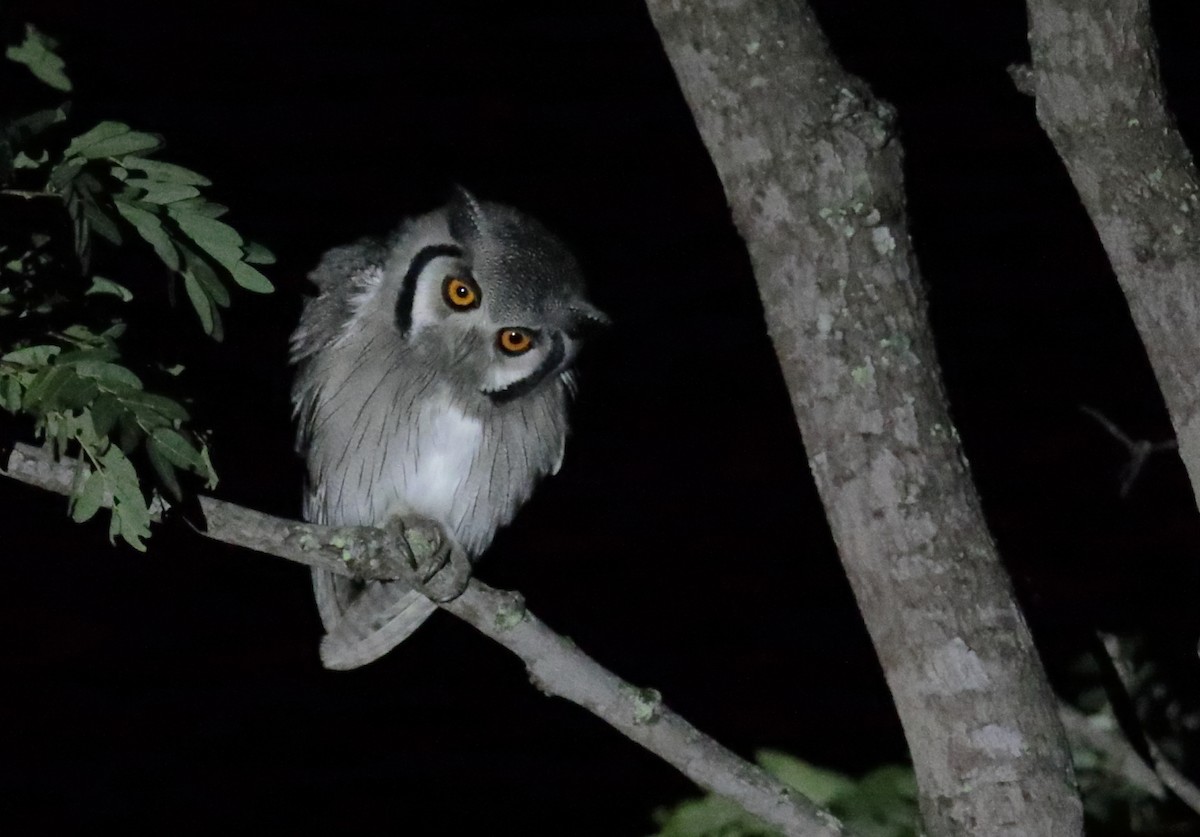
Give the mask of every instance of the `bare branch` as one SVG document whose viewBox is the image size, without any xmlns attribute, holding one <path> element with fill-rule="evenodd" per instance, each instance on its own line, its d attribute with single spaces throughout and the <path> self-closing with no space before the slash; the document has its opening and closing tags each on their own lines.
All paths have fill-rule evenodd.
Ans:
<svg viewBox="0 0 1200 837">
<path fill-rule="evenodd" d="M 1080 410 L 1098 423 L 1128 451 L 1129 459 L 1123 471 L 1119 493 L 1121 497 L 1126 497 L 1149 458 L 1154 453 L 1178 450 L 1178 445 L 1174 438 L 1154 443 L 1144 439 L 1133 440 L 1127 435 L 1112 421 L 1099 411 L 1087 405 L 1081 405 Z"/>
<path fill-rule="evenodd" d="M 52 192 L 9 189 L 0 189 L 0 196 L 12 197 L 16 197 L 28 200 L 44 198 L 56 198 L 61 200 L 61 196 Z"/>
<path fill-rule="evenodd" d="M 637 688 L 612 674 L 528 611 L 519 593 L 496 590 L 472 578 L 459 597 L 438 604 L 523 659 L 533 685 L 546 694 L 566 698 L 596 715 L 630 739 L 661 757 L 703 788 L 728 797 L 790 837 L 832 837 L 849 833 L 834 817 L 706 735 L 666 707 L 656 690 Z M 207 538 L 341 574 L 381 579 L 401 578 L 414 583 L 383 540 L 391 540 L 387 530 L 364 527 L 325 527 L 276 517 L 204 496 L 200 502 L 208 523 Z M 0 474 L 41 489 L 70 495 L 78 463 L 54 460 L 46 449 L 17 444 Z M 440 532 L 430 532 L 428 521 L 413 521 L 404 532 L 410 543 L 399 549 L 441 548 Z"/>
<path fill-rule="evenodd" d="M 1142 732 L 1149 750 L 1149 757 L 1155 774 L 1170 791 L 1194 812 L 1200 814 L 1200 789 L 1187 778 L 1167 757 L 1160 747 Z M 1100 634 L 1102 648 L 1110 660 L 1120 682 L 1119 686 L 1127 693 L 1131 692 L 1134 679 L 1130 659 L 1122 653 L 1120 638 L 1112 634 Z"/>
<path fill-rule="evenodd" d="M 1059 714 L 1073 749 L 1085 749 L 1094 751 L 1103 757 L 1103 766 L 1109 773 L 1160 800 L 1166 798 L 1166 788 L 1155 772 L 1142 759 L 1136 750 L 1121 734 L 1119 729 L 1106 729 L 1095 725 L 1087 714 L 1064 702 L 1059 705 Z"/>
</svg>

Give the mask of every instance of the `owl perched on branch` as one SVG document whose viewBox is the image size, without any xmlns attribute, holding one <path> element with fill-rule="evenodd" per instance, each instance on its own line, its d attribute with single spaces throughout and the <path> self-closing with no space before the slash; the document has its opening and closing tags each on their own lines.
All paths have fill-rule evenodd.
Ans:
<svg viewBox="0 0 1200 837">
<path fill-rule="evenodd" d="M 565 246 L 539 223 L 507 206 L 479 201 L 460 189 L 446 207 L 407 221 L 386 241 L 364 241 L 328 251 L 310 276 L 320 293 L 307 301 L 292 339 L 292 361 L 298 367 L 292 395 L 299 426 L 298 446 L 306 458 L 308 481 L 304 511 L 307 520 L 328 525 L 383 525 L 395 517 L 422 516 L 438 522 L 472 560 L 488 547 L 498 527 L 509 523 L 541 477 L 559 470 L 568 429 L 567 402 L 574 388 L 571 366 L 585 337 L 609 319 L 586 299 L 581 270 Z M 328 668 L 350 669 L 373 661 L 409 636 L 437 606 L 402 582 L 359 581 L 314 569 L 315 597 L 325 629 L 320 658 Z"/>
</svg>

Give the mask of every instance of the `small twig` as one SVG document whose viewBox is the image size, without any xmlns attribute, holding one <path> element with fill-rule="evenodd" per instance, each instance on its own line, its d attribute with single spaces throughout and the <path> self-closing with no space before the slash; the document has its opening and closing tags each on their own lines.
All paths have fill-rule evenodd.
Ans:
<svg viewBox="0 0 1200 837">
<path fill-rule="evenodd" d="M 1182 802 L 1195 812 L 1200 814 L 1200 789 L 1187 778 L 1166 756 L 1158 745 L 1142 731 L 1148 748 L 1150 765 L 1162 783 Z M 1133 677 L 1128 661 L 1121 656 L 1118 637 L 1108 634 L 1100 634 L 1102 648 L 1110 659 L 1122 687 L 1129 693 Z"/>
<path fill-rule="evenodd" d="M 1068 737 L 1074 749 L 1089 749 L 1103 756 L 1102 767 L 1113 775 L 1161 800 L 1166 798 L 1167 789 L 1155 771 L 1145 762 L 1134 748 L 1120 733 L 1120 729 L 1105 729 L 1094 724 L 1088 715 L 1067 703 L 1059 702 L 1059 714 Z"/>
<path fill-rule="evenodd" d="M 12 189 L 4 189 L 0 191 L 0 195 L 22 198 L 26 200 L 41 198 L 62 198 L 57 194 L 52 192 Z"/>
<path fill-rule="evenodd" d="M 546 694 L 563 697 L 590 711 L 635 742 L 661 757 L 703 788 L 730 798 L 786 835 L 828 837 L 850 833 L 833 816 L 707 736 L 665 706 L 656 690 L 635 688 L 598 664 L 569 640 L 557 634 L 527 610 L 519 593 L 496 590 L 472 578 L 460 596 L 438 604 L 522 658 L 534 685 Z M 207 538 L 346 575 L 387 579 L 403 577 L 379 558 L 381 553 L 353 542 L 367 527 L 326 527 L 279 518 L 216 499 L 201 496 L 200 504 L 208 522 Z M 69 460 L 55 461 L 45 449 L 17 443 L 0 473 L 13 479 L 59 494 L 70 494 L 77 464 Z M 387 534 L 384 529 L 371 529 L 377 540 Z"/>
<path fill-rule="evenodd" d="M 1150 456 L 1154 453 L 1179 450 L 1177 440 L 1170 439 L 1154 443 L 1144 439 L 1132 439 L 1121 430 L 1118 426 L 1099 411 L 1087 405 L 1080 405 L 1079 409 L 1096 421 L 1128 451 L 1129 460 L 1124 469 L 1119 493 L 1121 497 L 1127 496 Z"/>
</svg>

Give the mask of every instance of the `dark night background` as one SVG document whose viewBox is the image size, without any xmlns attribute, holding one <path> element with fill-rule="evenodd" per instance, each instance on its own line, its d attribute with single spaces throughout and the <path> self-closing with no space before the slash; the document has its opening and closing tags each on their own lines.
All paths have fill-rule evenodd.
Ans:
<svg viewBox="0 0 1200 837">
<path fill-rule="evenodd" d="M 717 180 L 641 3 L 345 3 L 308 11 L 288 2 L 8 2 L 0 11 L 10 41 L 25 19 L 59 39 L 73 79 L 76 133 L 107 117 L 166 135 L 162 157 L 209 174 L 234 226 L 276 251 L 275 296 L 236 299 L 223 346 L 206 345 L 189 312 L 158 327 L 186 355 L 202 421 L 212 427 L 220 496 L 281 515 L 298 515 L 301 471 L 292 451 L 285 347 L 309 269 L 323 249 L 392 227 L 403 215 L 431 208 L 453 181 L 542 218 L 574 247 L 590 277 L 593 298 L 618 324 L 586 351 L 566 465 L 497 539 L 479 573 L 490 584 L 523 590 L 532 610 L 626 680 L 659 688 L 672 708 L 742 754 L 769 745 L 851 773 L 905 758 L 903 736 L 832 546 L 765 330 L 752 278 Z M 104 524 L 72 525 L 59 498 L 0 483 L 4 544 L 0 821 L 54 831 L 107 825 L 186 831 L 238 825 L 306 831 L 373 825 L 395 833 L 647 834 L 653 808 L 694 793 L 687 780 L 580 709 L 537 693 L 510 654 L 442 613 L 383 661 L 352 673 L 325 673 L 316 659 L 319 625 L 304 568 L 206 542 L 184 531 L 157 529 L 147 555 L 108 546 Z M 1155 457 L 1125 500 L 1118 495 L 1123 450 L 1078 408 L 1092 404 L 1138 438 L 1166 439 L 1172 432 L 1119 291 L 1066 175 L 1004 67 L 1027 59 L 1023 3 L 823 1 L 815 6 L 841 60 L 897 108 L 907 164 L 910 219 L 952 405 L 989 519 L 1058 685 L 1073 688 L 1068 665 L 1094 627 L 1141 635 L 1175 695 L 1195 707 L 1199 522 L 1182 467 L 1171 454 Z M 1191 147 L 1200 136 L 1200 9 L 1177 0 L 1155 4 L 1166 84 Z"/>
</svg>

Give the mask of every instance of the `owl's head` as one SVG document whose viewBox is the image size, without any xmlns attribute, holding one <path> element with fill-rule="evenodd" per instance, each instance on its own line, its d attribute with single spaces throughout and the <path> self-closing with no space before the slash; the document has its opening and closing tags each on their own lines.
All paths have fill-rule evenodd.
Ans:
<svg viewBox="0 0 1200 837">
<path fill-rule="evenodd" d="M 372 300 L 374 308 L 387 314 L 388 323 L 376 322 L 375 327 L 387 327 L 407 348 L 413 361 L 435 365 L 442 376 L 498 405 L 527 395 L 566 372 L 587 335 L 607 323 L 609 318 L 587 300 L 580 267 L 564 245 L 538 222 L 506 206 L 478 201 L 460 189 L 450 204 L 402 229 L 393 242 Z"/>
</svg>

